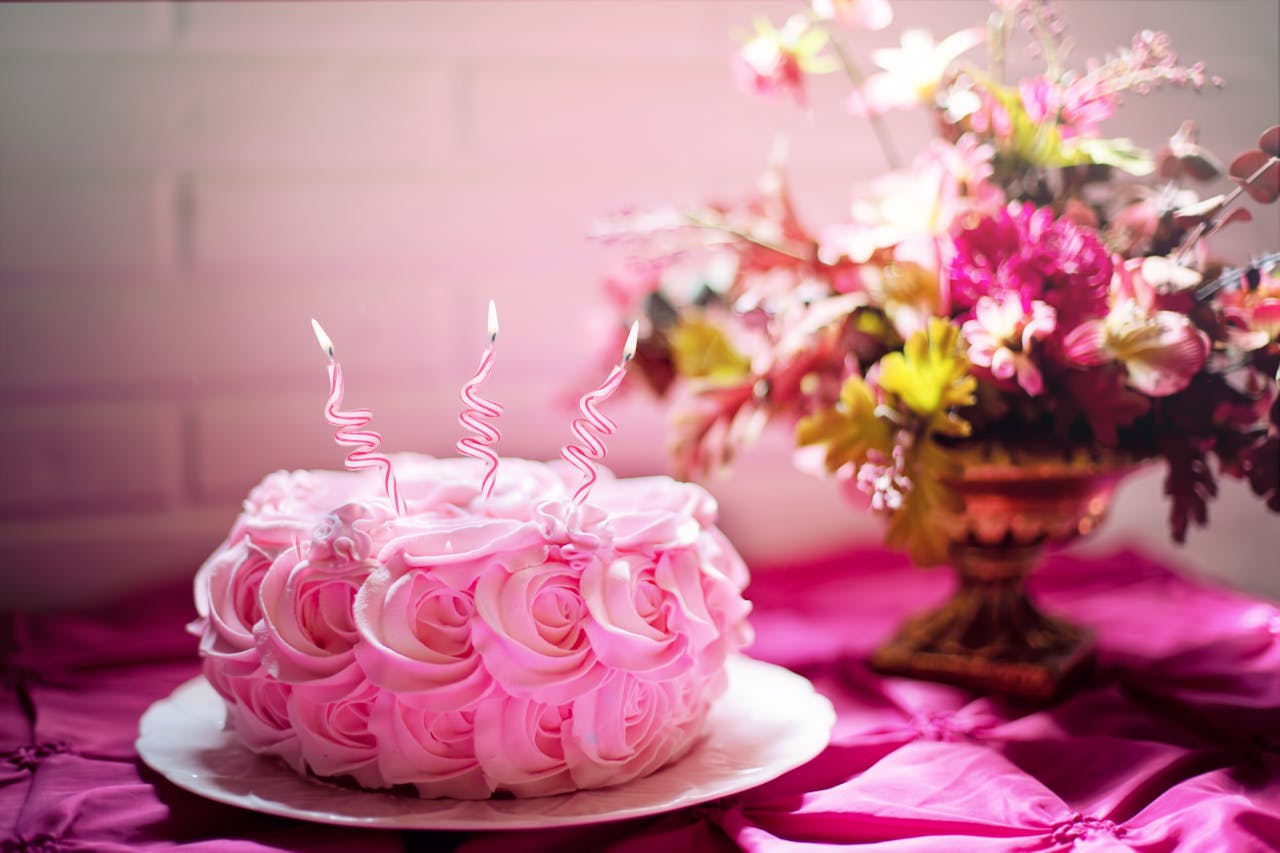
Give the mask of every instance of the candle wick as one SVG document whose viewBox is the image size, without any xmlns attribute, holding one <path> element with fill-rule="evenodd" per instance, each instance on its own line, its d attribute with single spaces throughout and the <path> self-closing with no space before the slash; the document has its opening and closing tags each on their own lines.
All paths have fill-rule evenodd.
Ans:
<svg viewBox="0 0 1280 853">
<path fill-rule="evenodd" d="M 639 325 L 638 320 L 631 325 L 623 352 L 620 366 L 625 366 L 634 356 L 637 349 Z"/>
<path fill-rule="evenodd" d="M 341 368 L 336 361 L 333 342 L 313 317 L 312 326 L 319 344 L 329 360 L 330 384 L 330 394 L 325 413 L 326 420 L 335 427 L 334 439 L 339 445 L 356 448 L 347 453 L 346 467 L 352 471 L 380 467 L 383 471 L 383 485 L 397 515 L 406 515 L 407 506 L 400 495 L 391 460 L 386 456 L 377 452 L 382 439 L 379 433 L 365 429 L 372 418 L 368 410 L 343 411 L 338 408 L 343 404 L 344 392 Z"/>
</svg>

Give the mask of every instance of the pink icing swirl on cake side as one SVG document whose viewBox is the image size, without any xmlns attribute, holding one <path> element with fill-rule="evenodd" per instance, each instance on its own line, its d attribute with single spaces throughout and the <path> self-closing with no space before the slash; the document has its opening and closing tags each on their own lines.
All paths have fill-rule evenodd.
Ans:
<svg viewBox="0 0 1280 853">
<path fill-rule="evenodd" d="M 228 538 L 200 569 L 195 585 L 204 672 L 228 705 L 228 724 L 251 750 L 280 757 L 300 772 L 351 779 L 367 789 L 412 786 L 423 797 L 485 798 L 497 791 L 536 796 L 621 783 L 652 772 L 683 755 L 700 737 L 708 708 L 725 687 L 724 658 L 749 643 L 746 567 L 715 525 L 715 500 L 699 487 L 658 477 L 619 481 L 604 469 L 588 503 L 574 508 L 567 483 L 576 473 L 564 465 L 504 458 L 498 488 L 486 500 L 476 482 L 474 462 L 402 454 L 394 460 L 408 512 L 398 516 L 372 474 L 336 472 L 275 472 L 252 491 Z"/>
</svg>

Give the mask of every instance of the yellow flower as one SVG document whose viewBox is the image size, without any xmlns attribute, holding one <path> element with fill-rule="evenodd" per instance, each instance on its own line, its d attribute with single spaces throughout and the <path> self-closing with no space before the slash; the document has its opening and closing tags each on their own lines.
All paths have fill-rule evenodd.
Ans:
<svg viewBox="0 0 1280 853">
<path fill-rule="evenodd" d="M 970 405 L 975 401 L 976 379 L 968 374 L 969 362 L 963 350 L 959 329 L 943 318 L 930 317 L 927 329 L 914 332 L 907 341 L 902 352 L 886 354 L 880 361 L 879 385 L 884 391 L 894 395 L 910 410 L 924 421 L 927 431 L 956 436 L 968 436 L 971 425 L 950 412 L 952 408 Z"/>
<path fill-rule="evenodd" d="M 679 374 L 687 378 L 705 380 L 716 385 L 731 385 L 744 379 L 750 373 L 750 360 L 735 348 L 721 329 L 705 320 L 695 318 L 682 320 L 669 336 L 676 369 Z"/>
<path fill-rule="evenodd" d="M 826 445 L 825 465 L 828 471 L 834 472 L 846 464 L 859 465 L 866 460 L 868 450 L 876 449 L 886 453 L 893 447 L 892 424 L 875 415 L 876 401 L 874 393 L 860 376 L 855 375 L 848 378 L 842 387 L 839 400 L 834 407 L 821 410 L 800 420 L 797 425 L 796 439 L 799 446 Z"/>
<path fill-rule="evenodd" d="M 883 310 L 899 334 L 905 336 L 926 327 L 928 318 L 936 314 L 940 307 L 938 280 L 937 274 L 916 263 L 908 261 L 898 261 L 881 267 L 870 267 L 864 274 L 867 288 L 876 304 L 883 306 Z"/>
</svg>

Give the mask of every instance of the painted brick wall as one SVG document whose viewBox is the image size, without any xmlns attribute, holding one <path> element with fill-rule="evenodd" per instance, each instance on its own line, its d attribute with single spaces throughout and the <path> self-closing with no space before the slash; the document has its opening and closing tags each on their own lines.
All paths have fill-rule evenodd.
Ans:
<svg viewBox="0 0 1280 853">
<path fill-rule="evenodd" d="M 498 365 L 487 391 L 506 404 L 504 453 L 551 458 L 568 436 L 569 413 L 554 404 L 574 380 L 593 373 L 602 319 L 595 287 L 608 253 L 585 238 L 593 220 L 622 206 L 738 194 L 749 187 L 779 130 L 790 134 L 795 188 L 804 214 L 816 222 L 841 212 L 853 182 L 874 176 L 883 163 L 865 126 L 831 108 L 812 114 L 739 96 L 728 75 L 729 32 L 746 32 L 755 13 L 780 21 L 793 7 L 787 2 L 569 2 L 0 4 L 0 582 L 7 605 L 84 602 L 165 576 L 190 574 L 225 531 L 246 488 L 271 468 L 341 464 L 320 412 L 328 382 L 307 321 L 319 317 L 337 342 L 347 374 L 350 404 L 371 407 L 389 448 L 449 454 L 456 437 L 456 395 L 484 344 L 484 302 L 495 297 L 503 320 Z M 1142 25 L 1168 29 L 1187 58 L 1202 58 L 1231 85 L 1214 95 L 1161 94 L 1130 106 L 1117 123 L 1152 146 L 1191 109 L 1203 118 L 1205 143 L 1227 154 L 1277 115 L 1278 10 L 1273 0 L 1222 0 L 1206 20 L 1204 3 L 1078 0 L 1065 4 L 1084 56 L 1107 50 Z M 831 485 L 794 473 L 781 435 L 771 437 L 719 491 L 726 527 L 749 555 L 762 559 L 874 535 L 873 525 L 838 502 Z M 1181 554 L 1187 565 L 1280 594 L 1274 560 L 1280 526 L 1231 491 L 1216 508 L 1218 525 Z M 623 474 L 662 470 L 661 413 L 637 398 L 611 407 L 624 428 L 611 442 L 610 460 Z M 1157 476 L 1129 486 L 1104 544 L 1137 535 L 1164 549 Z M 979 0 L 903 0 L 898 21 L 948 31 L 986 16 Z M 904 115 L 891 121 L 904 149 L 926 133 L 922 118 Z M 1234 238 L 1244 248 L 1280 232 L 1273 214 Z M 834 79 L 818 87 L 816 102 L 836 92 Z M 860 49 L 887 42 L 884 35 L 862 38 Z"/>
</svg>

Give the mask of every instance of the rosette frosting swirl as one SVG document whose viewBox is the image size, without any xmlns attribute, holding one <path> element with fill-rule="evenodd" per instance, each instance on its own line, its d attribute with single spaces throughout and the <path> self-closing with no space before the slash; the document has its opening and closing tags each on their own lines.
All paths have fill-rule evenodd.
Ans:
<svg viewBox="0 0 1280 853">
<path fill-rule="evenodd" d="M 724 658 L 750 642 L 745 565 L 717 528 L 715 500 L 699 487 L 658 477 L 618 481 L 605 471 L 589 502 L 574 508 L 562 465 L 503 459 L 492 498 L 482 498 L 475 463 L 404 454 L 393 458 L 409 512 L 398 516 L 368 472 L 275 472 L 254 489 L 226 542 L 202 566 L 196 579 L 196 621 L 207 678 L 228 704 L 228 723 L 251 750 L 280 757 L 300 772 L 349 778 L 367 789 L 402 787 L 424 797 L 484 798 L 500 790 L 518 796 L 539 796 L 626 782 L 676 760 L 697 742 L 710 704 L 724 690 Z"/>
</svg>

